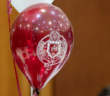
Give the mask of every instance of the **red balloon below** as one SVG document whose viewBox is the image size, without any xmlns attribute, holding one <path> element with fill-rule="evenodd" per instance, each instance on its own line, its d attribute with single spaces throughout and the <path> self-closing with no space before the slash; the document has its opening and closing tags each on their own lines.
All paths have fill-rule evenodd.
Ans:
<svg viewBox="0 0 110 96">
<path fill-rule="evenodd" d="M 68 59 L 72 50 L 73 44 L 73 37 L 72 30 L 73 32 L 72 26 L 69 20 L 65 14 L 61 9 L 50 4 L 46 4 L 42 3 L 43 4 L 36 4 L 27 8 L 21 13 L 20 14 L 15 21 L 12 27 L 10 37 L 10 43 L 13 56 L 13 57 L 17 64 L 20 69 L 26 77 L 31 85 L 34 89 L 38 90 L 44 87 L 52 77 L 56 75 L 64 65 L 65 63 Z"/>
</svg>

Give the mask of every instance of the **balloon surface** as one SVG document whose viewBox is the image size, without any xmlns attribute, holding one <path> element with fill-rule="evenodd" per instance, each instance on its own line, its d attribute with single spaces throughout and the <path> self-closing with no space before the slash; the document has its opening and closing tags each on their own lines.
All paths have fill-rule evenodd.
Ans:
<svg viewBox="0 0 110 96">
<path fill-rule="evenodd" d="M 20 69 L 26 77 L 33 88 L 37 90 L 41 89 L 47 84 L 50 79 L 58 73 L 68 59 L 72 50 L 73 44 L 73 37 L 72 30 L 73 32 L 72 26 L 68 18 L 65 14 L 61 9 L 50 4 L 47 4 L 44 3 L 40 4 L 36 4 L 25 9 L 16 19 L 12 27 L 10 35 L 10 43 L 13 56 L 13 57 L 17 64 Z"/>
</svg>

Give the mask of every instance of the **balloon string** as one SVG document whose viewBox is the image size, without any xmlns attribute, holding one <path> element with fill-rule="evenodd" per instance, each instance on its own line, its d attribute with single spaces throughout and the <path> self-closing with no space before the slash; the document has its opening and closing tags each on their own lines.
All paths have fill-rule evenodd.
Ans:
<svg viewBox="0 0 110 96">
<path fill-rule="evenodd" d="M 12 7 L 10 6 L 11 2 L 11 0 L 7 0 L 7 5 L 8 11 L 7 9 L 8 17 L 9 27 L 9 33 L 11 29 L 10 28 L 11 28 L 10 25 L 10 15 L 12 12 Z"/>
<path fill-rule="evenodd" d="M 19 84 L 17 72 L 15 63 L 14 59 L 13 59 L 15 72 L 16 76 L 17 85 L 19 93 L 19 96 L 21 96 L 20 85 Z"/>
<path fill-rule="evenodd" d="M 10 6 L 11 2 L 11 0 L 7 0 L 7 7 L 8 11 L 7 9 L 8 17 L 9 29 L 9 33 L 11 31 L 10 20 L 10 15 L 12 12 L 12 7 Z M 21 96 L 20 85 L 19 84 L 17 72 L 15 62 L 13 58 L 13 60 L 14 66 L 16 78 L 18 90 L 19 92 L 19 96 Z"/>
</svg>

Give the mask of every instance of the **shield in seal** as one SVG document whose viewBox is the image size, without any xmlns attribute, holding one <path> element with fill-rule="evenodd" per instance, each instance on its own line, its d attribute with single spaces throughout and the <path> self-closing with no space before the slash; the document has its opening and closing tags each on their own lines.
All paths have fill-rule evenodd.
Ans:
<svg viewBox="0 0 110 96">
<path fill-rule="evenodd" d="M 61 47 L 61 43 L 59 42 L 52 42 L 50 40 L 48 46 L 47 51 L 51 58 L 53 58 L 59 54 L 60 52 Z"/>
<path fill-rule="evenodd" d="M 41 40 L 38 44 L 36 52 L 37 52 L 37 55 L 39 59 L 44 65 L 44 67 L 48 68 L 45 70 L 48 70 L 46 71 L 51 70 L 52 66 L 58 64 L 63 61 L 66 55 L 67 49 L 67 44 L 66 40 L 63 36 L 58 33 L 60 32 L 52 31 L 50 34 L 41 39 Z"/>
</svg>

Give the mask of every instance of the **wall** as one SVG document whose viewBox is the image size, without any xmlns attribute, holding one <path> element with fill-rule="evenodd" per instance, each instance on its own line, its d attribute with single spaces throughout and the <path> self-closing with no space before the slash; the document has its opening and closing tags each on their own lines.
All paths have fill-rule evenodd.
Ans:
<svg viewBox="0 0 110 96">
<path fill-rule="evenodd" d="M 55 0 L 55 5 L 57 5 L 59 7 L 66 13 L 73 25 L 74 31 L 74 47 L 71 55 L 68 61 L 64 67 L 55 78 L 55 95 L 53 96 L 97 96 L 103 87 L 110 83 L 110 35 L 110 0 L 62 0 Z"/>
</svg>

